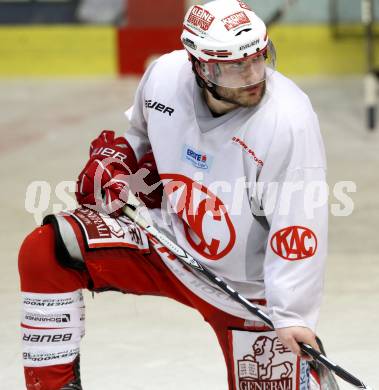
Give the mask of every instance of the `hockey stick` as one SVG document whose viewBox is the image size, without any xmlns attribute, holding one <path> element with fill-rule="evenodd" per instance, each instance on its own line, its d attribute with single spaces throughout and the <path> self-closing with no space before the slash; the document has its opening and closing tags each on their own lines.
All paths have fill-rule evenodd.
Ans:
<svg viewBox="0 0 379 390">
<path fill-rule="evenodd" d="M 237 292 L 220 278 L 200 263 L 187 252 L 150 224 L 139 214 L 138 209 L 134 206 L 139 203 L 132 199 L 130 200 L 133 205 L 125 205 L 123 211 L 128 217 L 152 236 L 156 239 L 172 253 L 176 256 L 179 261 L 196 271 L 200 272 L 204 276 L 213 284 L 217 286 L 236 301 L 244 307 L 251 313 L 255 315 L 274 330 L 274 326 L 270 318 L 259 308 Z M 324 355 L 313 348 L 309 345 L 304 343 L 299 343 L 301 350 L 306 353 L 347 382 L 359 389 L 367 389 L 371 390 L 371 388 L 358 379 L 341 367 L 332 362 Z M 135 197 L 129 194 L 133 199 Z"/>
<path fill-rule="evenodd" d="M 276 10 L 265 22 L 265 23 L 267 27 L 271 27 L 271 25 L 279 21 L 287 12 L 290 7 L 295 4 L 298 0 L 285 0 L 283 5 Z"/>
</svg>

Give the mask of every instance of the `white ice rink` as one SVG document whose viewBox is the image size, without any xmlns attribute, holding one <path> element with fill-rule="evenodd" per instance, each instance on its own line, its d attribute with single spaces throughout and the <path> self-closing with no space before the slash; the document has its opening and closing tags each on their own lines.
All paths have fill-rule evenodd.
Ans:
<svg viewBox="0 0 379 390">
<path fill-rule="evenodd" d="M 6 80 L 0 81 L 0 169 L 2 190 L 0 194 L 2 221 L 0 228 L 1 263 L 0 268 L 0 390 L 24 390 L 19 335 L 20 306 L 18 294 L 17 253 L 23 237 L 36 226 L 36 220 L 25 208 L 26 189 L 32 181 L 46 181 L 45 187 L 53 192 L 44 215 L 66 204 L 53 193 L 60 181 L 74 181 L 86 161 L 89 142 L 103 129 L 115 129 L 120 135 L 127 125 L 122 112 L 130 105 L 138 79 L 112 80 L 71 80 Z M 358 192 L 350 194 L 355 204 L 353 213 L 346 217 L 330 217 L 330 246 L 324 300 L 318 331 L 331 359 L 347 369 L 375 389 L 379 389 L 379 131 L 370 134 L 364 128 L 364 117 L 362 81 L 359 77 L 338 79 L 315 78 L 296 80 L 310 96 L 319 116 L 327 150 L 329 169 L 328 179 L 331 189 L 338 181 L 354 181 Z M 86 293 L 87 316 L 86 335 L 82 343 L 82 379 L 85 390 L 175 390 L 226 390 L 226 371 L 216 339 L 209 327 L 196 312 L 166 299 L 151 297 L 124 296 L 116 293 L 102 293 L 93 297 Z M 340 389 L 351 389 L 349 385 L 342 383 Z M 332 195 L 329 202 L 336 203 Z M 34 205 L 29 201 L 28 209 Z"/>
</svg>

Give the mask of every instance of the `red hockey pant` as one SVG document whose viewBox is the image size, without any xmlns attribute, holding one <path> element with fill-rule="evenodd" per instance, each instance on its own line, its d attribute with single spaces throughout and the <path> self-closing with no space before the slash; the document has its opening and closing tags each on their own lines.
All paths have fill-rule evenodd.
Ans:
<svg viewBox="0 0 379 390">
<path fill-rule="evenodd" d="M 66 293 L 86 288 L 99 291 L 103 289 L 117 289 L 127 293 L 164 296 L 175 300 L 198 310 L 206 321 L 211 325 L 215 332 L 223 352 L 227 367 L 229 389 L 234 390 L 233 367 L 227 329 L 231 328 L 244 330 L 244 320 L 227 314 L 210 305 L 189 291 L 166 267 L 158 255 L 152 250 L 148 255 L 143 255 L 134 250 L 117 248 L 96 250 L 89 253 L 86 261 L 87 271 L 80 271 L 63 267 L 59 264 L 55 254 L 55 232 L 50 224 L 36 229 L 25 239 L 20 250 L 19 259 L 19 268 L 22 291 L 30 293 L 53 294 Z M 53 366 L 30 368 L 25 368 L 25 378 L 28 389 L 49 390 L 58 390 L 72 378 L 72 365 L 67 364 Z"/>
</svg>

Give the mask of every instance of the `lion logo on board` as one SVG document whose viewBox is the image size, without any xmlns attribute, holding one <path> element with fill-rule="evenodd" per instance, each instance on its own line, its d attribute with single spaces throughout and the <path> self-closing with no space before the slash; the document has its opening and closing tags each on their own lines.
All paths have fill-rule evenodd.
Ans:
<svg viewBox="0 0 379 390">
<path fill-rule="evenodd" d="M 252 353 L 243 357 L 238 363 L 239 390 L 277 389 L 290 390 L 294 389 L 292 375 L 294 371 L 293 362 L 291 362 L 291 351 L 282 344 L 277 337 L 271 338 L 267 336 L 261 336 L 257 338 L 252 346 Z"/>
</svg>

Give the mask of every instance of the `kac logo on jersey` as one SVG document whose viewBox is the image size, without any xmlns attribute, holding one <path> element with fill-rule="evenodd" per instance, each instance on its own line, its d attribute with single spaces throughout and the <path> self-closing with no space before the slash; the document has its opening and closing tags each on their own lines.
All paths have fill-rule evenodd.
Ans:
<svg viewBox="0 0 379 390">
<path fill-rule="evenodd" d="M 170 207 L 182 221 L 185 236 L 190 246 L 199 254 L 209 260 L 218 261 L 228 254 L 233 248 L 236 242 L 236 232 L 233 224 L 226 207 L 222 201 L 205 186 L 183 175 L 171 173 L 161 173 L 160 177 L 164 185 L 164 191 L 167 197 Z"/>
<path fill-rule="evenodd" d="M 213 158 L 207 154 L 197 150 L 187 145 L 184 145 L 182 155 L 182 160 L 186 162 L 188 162 L 195 167 L 204 170 L 209 171 L 210 168 L 212 163 Z"/>
<path fill-rule="evenodd" d="M 299 226 L 289 226 L 278 231 L 271 237 L 271 247 L 274 252 L 275 253 L 284 259 L 290 261 L 295 261 L 304 260 L 311 257 L 316 253 L 317 247 L 317 238 L 314 232 L 307 227 Z"/>
</svg>

